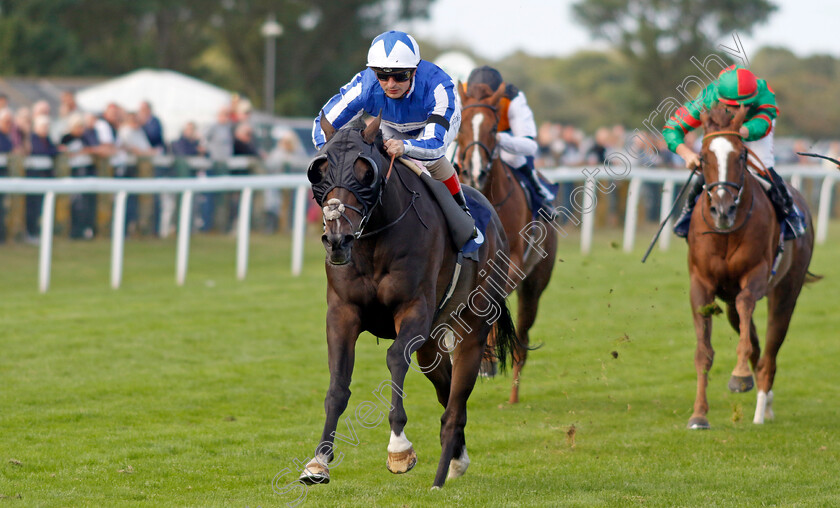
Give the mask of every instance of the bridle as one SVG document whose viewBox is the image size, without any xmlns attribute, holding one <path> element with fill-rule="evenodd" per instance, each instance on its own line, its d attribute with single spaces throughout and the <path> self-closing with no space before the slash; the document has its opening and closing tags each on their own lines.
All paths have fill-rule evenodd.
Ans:
<svg viewBox="0 0 840 508">
<path fill-rule="evenodd" d="M 388 170 L 383 182 L 379 186 L 378 195 L 370 207 L 365 206 L 363 210 L 355 206 L 346 204 L 335 198 L 329 199 L 323 209 L 323 215 L 324 229 L 327 222 L 341 218 L 345 219 L 353 231 L 353 237 L 358 240 L 375 235 L 395 225 L 404 218 L 407 213 L 414 205 L 415 201 L 421 194 L 407 187 L 397 171 L 398 178 L 405 188 L 411 193 L 412 197 L 406 207 L 396 219 L 384 226 L 369 232 L 364 231 L 367 224 L 377 207 L 381 205 L 382 195 L 386 184 L 390 177 L 396 157 L 392 156 Z M 345 214 L 346 208 L 358 214 L 361 218 L 358 226 Z M 383 178 L 374 160 L 364 157 L 372 165 L 379 178 Z"/>
<path fill-rule="evenodd" d="M 703 189 L 711 204 L 713 197 L 712 192 L 717 187 L 721 187 L 730 195 L 735 195 L 733 205 L 738 208 L 744 193 L 746 175 L 747 171 L 746 167 L 749 149 L 744 145 L 739 160 L 743 167 L 741 174 L 741 181 L 737 184 L 727 180 L 714 182 L 710 184 L 704 184 Z M 701 214 L 705 223 L 711 229 L 702 234 L 728 234 L 733 233 L 743 228 L 750 219 L 754 205 L 754 197 L 752 197 L 749 210 L 745 218 L 739 226 L 728 229 L 720 229 L 710 223 L 704 214 Z M 719 131 L 707 134 L 703 138 L 703 142 L 708 138 L 723 136 L 737 136 L 740 140 L 740 133 L 735 131 Z M 701 172 L 705 163 L 705 159 L 700 155 Z"/>
<path fill-rule="evenodd" d="M 476 140 L 467 144 L 460 152 L 461 167 L 464 167 L 467 152 L 471 147 L 476 146 L 482 150 L 487 157 L 487 162 L 485 166 L 479 173 L 479 179 L 490 171 L 493 161 L 498 153 L 498 143 L 493 146 L 492 150 L 480 140 Z M 471 108 L 483 108 L 490 109 L 494 115 L 494 120 L 491 132 L 493 138 L 495 139 L 499 118 L 498 110 L 495 106 L 488 104 L 478 103 L 467 105 L 462 107 L 462 111 Z M 469 177 L 472 182 L 473 178 L 471 173 Z"/>
</svg>

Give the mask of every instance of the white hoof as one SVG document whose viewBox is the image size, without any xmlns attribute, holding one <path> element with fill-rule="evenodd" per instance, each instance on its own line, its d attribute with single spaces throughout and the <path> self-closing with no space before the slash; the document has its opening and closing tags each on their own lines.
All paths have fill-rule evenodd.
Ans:
<svg viewBox="0 0 840 508">
<path fill-rule="evenodd" d="M 470 460 L 468 456 L 466 448 L 465 447 L 463 453 L 460 459 L 451 459 L 447 479 L 457 478 L 464 475 L 466 471 L 470 464 Z"/>
<path fill-rule="evenodd" d="M 305 467 L 299 478 L 300 481 L 307 485 L 322 484 L 326 484 L 330 482 L 329 470 L 318 459 L 313 458 Z"/>
</svg>

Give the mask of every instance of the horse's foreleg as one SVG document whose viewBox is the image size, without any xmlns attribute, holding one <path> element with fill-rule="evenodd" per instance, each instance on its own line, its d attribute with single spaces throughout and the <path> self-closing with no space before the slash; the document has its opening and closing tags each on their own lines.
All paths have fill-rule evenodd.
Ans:
<svg viewBox="0 0 840 508">
<path fill-rule="evenodd" d="M 404 409 L 403 400 L 405 394 L 403 390 L 405 377 L 408 371 L 411 354 L 423 345 L 429 338 L 431 319 L 424 310 L 419 309 L 415 306 L 395 313 L 395 321 L 397 332 L 397 338 L 387 351 L 387 364 L 391 374 L 392 394 L 389 421 L 391 429 L 391 434 L 388 449 L 388 459 L 386 463 L 388 470 L 396 474 L 405 473 L 412 469 L 416 463 L 417 457 L 412 445 L 405 435 L 404 428 L 407 422 L 407 416 Z M 421 365 L 420 370 L 430 367 Z"/>
<path fill-rule="evenodd" d="M 757 352 L 754 347 L 752 335 L 754 328 L 752 318 L 756 302 L 761 295 L 756 286 L 763 284 L 760 280 L 763 270 L 759 270 L 757 274 L 752 275 L 748 284 L 740 291 L 735 300 L 735 305 L 739 319 L 739 341 L 736 349 L 737 361 L 728 385 L 731 392 L 746 392 L 752 390 L 754 383 L 750 363 L 755 364 Z M 764 281 L 768 280 L 765 275 Z"/>
<path fill-rule="evenodd" d="M 308 484 L 321 484 L 329 482 L 329 467 L 334 455 L 334 442 L 338 420 L 346 408 L 351 394 L 349 388 L 354 364 L 355 344 L 360 332 L 359 312 L 355 309 L 344 306 L 336 308 L 332 306 L 328 309 L 327 318 L 328 359 L 330 374 L 330 382 L 325 401 L 326 419 L 320 442 L 313 457 L 305 467 L 300 477 L 301 481 Z"/>
<path fill-rule="evenodd" d="M 708 382 L 708 374 L 713 364 L 714 356 L 714 351 L 711 344 L 711 318 L 708 313 L 703 311 L 704 307 L 714 302 L 714 292 L 702 281 L 693 275 L 691 279 L 690 297 L 694 324 L 697 341 L 694 362 L 697 375 L 696 395 L 693 412 L 688 424 L 688 429 L 709 429 L 710 425 L 706 416 L 708 412 L 708 404 L 706 391 Z"/>
</svg>

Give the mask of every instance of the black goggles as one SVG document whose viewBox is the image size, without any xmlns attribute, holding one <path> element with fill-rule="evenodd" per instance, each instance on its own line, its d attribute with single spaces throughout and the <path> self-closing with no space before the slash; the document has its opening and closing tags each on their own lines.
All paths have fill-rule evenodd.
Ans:
<svg viewBox="0 0 840 508">
<path fill-rule="evenodd" d="M 395 82 L 401 83 L 407 81 L 411 78 L 412 73 L 412 69 L 406 69 L 401 71 L 391 72 L 386 72 L 379 70 L 375 71 L 376 76 L 379 81 L 387 81 L 392 78 L 393 78 Z"/>
</svg>

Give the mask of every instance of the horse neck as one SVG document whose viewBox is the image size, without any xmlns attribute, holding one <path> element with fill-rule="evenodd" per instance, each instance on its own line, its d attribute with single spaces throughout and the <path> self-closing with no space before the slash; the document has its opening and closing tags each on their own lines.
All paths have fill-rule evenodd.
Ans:
<svg viewBox="0 0 840 508">
<path fill-rule="evenodd" d="M 487 196 L 491 195 L 490 193 L 505 192 L 510 184 L 507 177 L 505 165 L 498 153 L 490 162 L 490 169 L 481 191 Z"/>
</svg>

